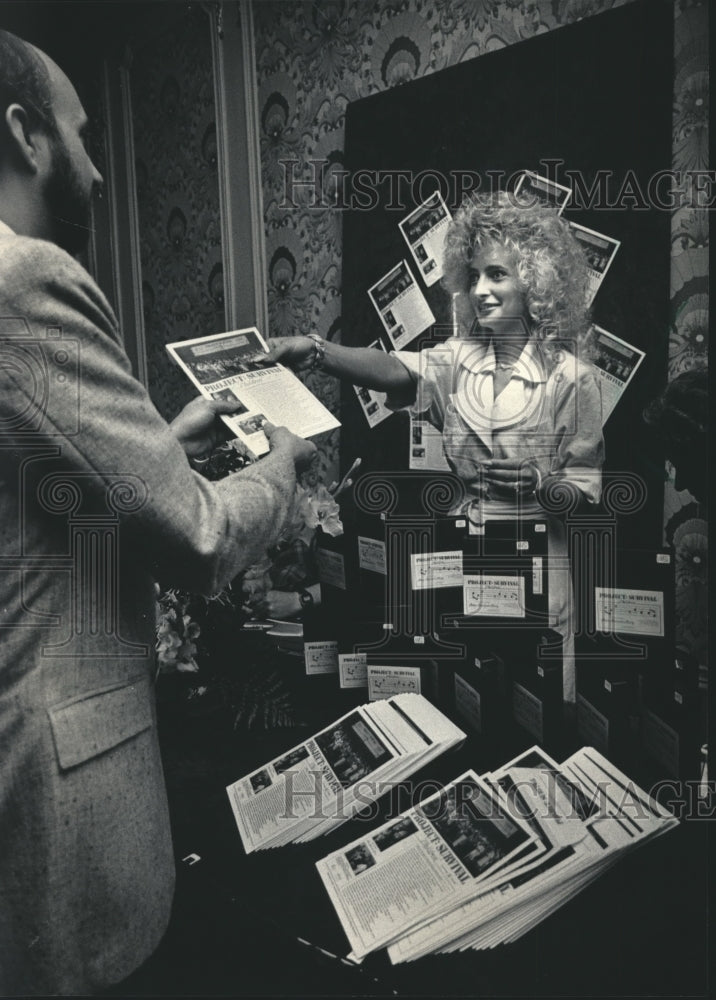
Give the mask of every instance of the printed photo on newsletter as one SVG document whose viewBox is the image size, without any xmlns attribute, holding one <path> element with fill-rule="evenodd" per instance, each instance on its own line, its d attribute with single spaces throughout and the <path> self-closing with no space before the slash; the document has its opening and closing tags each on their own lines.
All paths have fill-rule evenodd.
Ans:
<svg viewBox="0 0 716 1000">
<path fill-rule="evenodd" d="M 530 171 L 525 171 L 519 176 L 514 189 L 515 193 L 558 209 L 558 215 L 562 212 L 571 199 L 572 192 L 570 188 Z"/>
<path fill-rule="evenodd" d="M 399 222 L 399 227 L 407 243 L 422 278 L 427 286 L 434 285 L 443 275 L 443 257 L 445 237 L 452 217 L 439 191 L 436 191 L 404 219 Z"/>
</svg>

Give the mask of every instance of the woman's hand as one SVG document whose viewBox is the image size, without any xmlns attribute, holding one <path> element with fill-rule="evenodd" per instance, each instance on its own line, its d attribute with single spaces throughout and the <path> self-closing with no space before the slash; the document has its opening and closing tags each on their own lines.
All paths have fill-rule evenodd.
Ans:
<svg viewBox="0 0 716 1000">
<path fill-rule="evenodd" d="M 310 338 L 303 336 L 294 336 L 292 337 L 283 337 L 271 339 L 267 342 L 269 347 L 268 362 L 280 362 L 294 370 L 300 369 L 308 366 L 313 360 L 315 349 L 314 343 Z"/>
<path fill-rule="evenodd" d="M 185 406 L 169 426 L 180 443 L 188 458 L 197 458 L 208 455 L 216 446 L 226 440 L 229 436 L 228 430 L 219 418 L 220 413 L 229 414 L 238 410 L 241 405 L 238 400 L 234 401 L 221 399 L 215 400 L 198 396 Z"/>
<path fill-rule="evenodd" d="M 533 494 L 540 485 L 540 478 L 537 468 L 533 463 L 515 459 L 492 459 L 482 465 L 484 480 L 490 490 L 506 497 L 519 497 Z"/>
</svg>

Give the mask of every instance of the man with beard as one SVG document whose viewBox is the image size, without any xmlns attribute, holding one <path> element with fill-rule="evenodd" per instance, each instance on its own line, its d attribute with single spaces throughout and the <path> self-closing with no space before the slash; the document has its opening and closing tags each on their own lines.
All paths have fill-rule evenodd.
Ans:
<svg viewBox="0 0 716 1000">
<path fill-rule="evenodd" d="M 79 251 L 88 236 L 91 194 L 102 181 L 84 146 L 87 119 L 71 82 L 47 56 L 7 32 L 0 32 L 0 651 L 0 995 L 92 994 L 126 978 L 153 952 L 167 927 L 174 888 L 174 863 L 156 730 L 152 687 L 155 581 L 209 595 L 220 589 L 275 542 L 295 489 L 295 468 L 309 461 L 316 448 L 283 429 L 270 429 L 271 454 L 250 468 L 212 485 L 191 469 L 188 458 L 200 456 L 217 441 L 217 412 L 231 410 L 231 403 L 195 400 L 168 426 L 132 375 L 112 310 L 96 284 L 70 254 Z"/>
</svg>

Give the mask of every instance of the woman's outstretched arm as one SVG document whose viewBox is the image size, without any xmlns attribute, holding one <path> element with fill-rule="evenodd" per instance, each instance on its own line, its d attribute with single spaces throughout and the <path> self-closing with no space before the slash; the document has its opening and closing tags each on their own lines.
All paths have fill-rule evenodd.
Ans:
<svg viewBox="0 0 716 1000">
<path fill-rule="evenodd" d="M 413 401 L 415 396 L 415 382 L 403 364 L 389 353 L 371 348 L 350 348 L 321 339 L 322 354 L 321 370 L 359 386 L 390 393 L 400 397 L 407 404 Z M 303 336 L 274 338 L 268 342 L 270 350 L 269 359 L 280 362 L 293 369 L 300 369 L 310 365 L 316 355 L 317 346 L 312 338 Z"/>
</svg>

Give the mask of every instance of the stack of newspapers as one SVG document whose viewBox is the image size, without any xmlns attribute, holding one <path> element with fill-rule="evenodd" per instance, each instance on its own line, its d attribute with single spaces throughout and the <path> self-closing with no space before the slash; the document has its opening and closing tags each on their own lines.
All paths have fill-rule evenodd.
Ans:
<svg viewBox="0 0 716 1000">
<path fill-rule="evenodd" d="M 585 746 L 559 765 L 536 746 L 494 772 L 479 776 L 471 770 L 411 809 L 321 860 L 317 867 L 352 948 L 351 958 L 356 961 L 385 946 L 393 964 L 409 961 L 431 953 L 490 948 L 516 940 L 578 893 L 629 851 L 677 825 L 676 818 L 593 749 Z"/>
<path fill-rule="evenodd" d="M 420 694 L 407 693 L 358 707 L 302 743 L 227 787 L 230 803 L 246 852 L 310 840 L 335 828 L 384 793 L 392 784 L 402 781 L 443 752 L 460 744 L 466 735 Z"/>
</svg>

